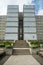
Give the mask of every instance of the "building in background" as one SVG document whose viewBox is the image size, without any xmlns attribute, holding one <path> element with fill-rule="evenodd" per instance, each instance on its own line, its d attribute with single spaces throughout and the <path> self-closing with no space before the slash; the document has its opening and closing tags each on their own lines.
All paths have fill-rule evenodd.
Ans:
<svg viewBox="0 0 43 65">
<path fill-rule="evenodd" d="M 19 6 L 17 5 L 8 5 L 7 14 L 7 16 L 0 16 L 0 40 L 43 40 L 43 16 L 38 15 L 40 16 L 36 15 L 35 16 L 34 5 L 24 5 L 23 8 L 23 12 L 19 12 Z"/>
<path fill-rule="evenodd" d="M 24 40 L 37 40 L 37 36 L 36 29 L 36 21 L 35 16 L 34 5 L 24 5 L 23 10 L 23 12 L 24 16 L 23 14 L 24 18 L 23 20 L 24 24 Z"/>
<path fill-rule="evenodd" d="M 7 16 L 5 15 L 1 15 L 0 18 L 0 40 L 4 40 L 5 36 L 5 35 L 6 23 Z"/>
<path fill-rule="evenodd" d="M 43 16 L 38 15 L 34 16 L 36 17 L 36 23 L 37 35 L 37 40 L 43 40 Z"/>
<path fill-rule="evenodd" d="M 7 14 L 7 18 L 6 27 L 6 31 L 4 32 L 6 32 L 5 36 L 5 40 L 18 40 L 18 18 L 19 10 L 19 6 L 17 5 L 8 5 Z"/>
</svg>

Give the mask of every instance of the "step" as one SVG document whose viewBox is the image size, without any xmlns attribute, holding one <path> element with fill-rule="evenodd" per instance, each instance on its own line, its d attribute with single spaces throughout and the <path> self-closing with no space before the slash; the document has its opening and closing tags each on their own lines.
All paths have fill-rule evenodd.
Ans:
<svg viewBox="0 0 43 65">
<path fill-rule="evenodd" d="M 28 48 L 13 48 L 13 55 L 29 55 L 30 53 L 30 49 Z"/>
<path fill-rule="evenodd" d="M 13 47 L 16 48 L 29 48 L 29 45 L 26 41 L 22 40 L 19 40 L 15 41 L 15 42 Z"/>
</svg>

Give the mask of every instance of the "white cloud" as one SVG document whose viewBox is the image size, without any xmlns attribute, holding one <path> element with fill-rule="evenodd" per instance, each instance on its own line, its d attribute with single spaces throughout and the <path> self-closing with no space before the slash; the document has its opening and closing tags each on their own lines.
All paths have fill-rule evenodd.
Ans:
<svg viewBox="0 0 43 65">
<path fill-rule="evenodd" d="M 37 15 L 43 15 L 43 9 L 41 9 L 39 10 Z"/>
<path fill-rule="evenodd" d="M 31 5 L 33 0 L 0 0 L 0 15 L 6 15 L 7 13 L 7 7 L 8 3 L 10 5 L 19 5 L 20 8 L 19 9 L 21 12 L 23 9 L 23 5 L 28 4 L 29 5 L 30 3 Z M 43 3 L 41 3 L 39 7 L 41 7 L 39 9 L 41 10 L 38 11 L 38 15 L 43 15 L 43 11 L 42 6 L 41 4 Z M 39 3 L 40 3 L 40 2 L 39 1 Z"/>
<path fill-rule="evenodd" d="M 8 4 L 11 5 L 9 4 L 13 5 L 11 4 L 15 5 L 16 5 L 16 4 L 20 6 L 20 8 L 21 12 L 23 8 L 22 5 L 25 4 L 31 4 L 32 0 L 0 0 L 0 15 L 6 15 L 7 11 L 7 6 Z"/>
<path fill-rule="evenodd" d="M 7 8 L 8 0 L 0 0 L 0 15 L 6 15 L 7 11 Z"/>
</svg>

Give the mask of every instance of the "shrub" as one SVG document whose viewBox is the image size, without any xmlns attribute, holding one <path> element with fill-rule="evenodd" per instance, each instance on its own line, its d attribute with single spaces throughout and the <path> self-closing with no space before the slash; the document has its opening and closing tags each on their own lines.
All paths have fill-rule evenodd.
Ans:
<svg viewBox="0 0 43 65">
<path fill-rule="evenodd" d="M 32 44 L 34 45 L 31 45 L 31 48 L 38 48 L 40 46 L 36 45 Z"/>
<path fill-rule="evenodd" d="M 12 48 L 12 47 L 11 43 L 13 42 L 7 41 L 5 42 L 4 43 L 6 48 Z"/>
<path fill-rule="evenodd" d="M 4 43 L 2 42 L 4 41 L 0 41 L 0 47 L 5 47 Z"/>
<path fill-rule="evenodd" d="M 31 41 L 31 48 L 39 48 L 40 46 L 39 42 L 37 41 Z"/>
<path fill-rule="evenodd" d="M 12 46 L 8 45 L 4 46 L 7 48 L 12 48 Z"/>
</svg>

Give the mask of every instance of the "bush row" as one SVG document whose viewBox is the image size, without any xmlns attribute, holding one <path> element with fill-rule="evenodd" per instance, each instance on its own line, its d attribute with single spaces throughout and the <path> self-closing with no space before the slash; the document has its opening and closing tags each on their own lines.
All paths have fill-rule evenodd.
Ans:
<svg viewBox="0 0 43 65">
<path fill-rule="evenodd" d="M 12 42 L 10 41 L 4 41 L 6 42 L 0 41 L 0 47 L 12 48 Z"/>
<path fill-rule="evenodd" d="M 31 48 L 39 48 L 40 46 L 41 44 L 43 48 L 43 42 L 39 41 L 30 41 L 31 43 Z"/>
</svg>

